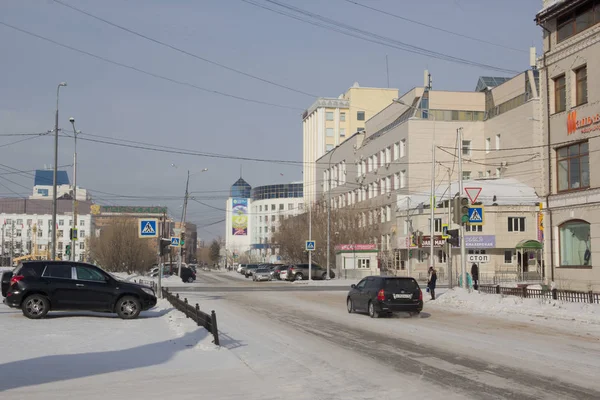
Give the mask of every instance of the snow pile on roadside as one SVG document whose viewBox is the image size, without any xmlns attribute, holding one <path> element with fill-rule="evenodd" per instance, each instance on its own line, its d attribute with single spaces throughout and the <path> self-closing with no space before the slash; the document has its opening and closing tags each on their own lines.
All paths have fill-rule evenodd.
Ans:
<svg viewBox="0 0 600 400">
<path fill-rule="evenodd" d="M 311 286 L 348 286 L 349 289 L 352 284 L 359 283 L 360 279 L 356 280 L 352 279 L 332 279 L 328 280 L 311 280 L 310 282 L 307 280 L 297 281 L 293 281 L 292 284 L 310 284 Z"/>
<path fill-rule="evenodd" d="M 159 299 L 156 307 L 151 310 L 168 313 L 165 316 L 168 322 L 169 329 L 179 337 L 185 337 L 187 338 L 191 336 L 190 341 L 197 344 L 192 346 L 188 345 L 185 347 L 196 349 L 194 350 L 209 351 L 217 350 L 220 348 L 212 343 L 213 339 L 212 335 L 207 333 L 203 328 L 199 328 L 193 320 L 186 317 L 184 313 L 174 309 L 172 305 L 165 299 Z"/>
<path fill-rule="evenodd" d="M 512 296 L 506 296 L 491 294 L 485 294 L 475 291 L 469 293 L 466 289 L 457 288 L 449 290 L 430 304 L 448 307 L 462 311 L 470 311 L 487 315 L 502 314 L 508 315 L 517 314 L 547 318 L 561 319 L 593 324 L 600 324 L 600 305 L 585 303 L 574 303 L 543 299 L 529 299 Z"/>
</svg>

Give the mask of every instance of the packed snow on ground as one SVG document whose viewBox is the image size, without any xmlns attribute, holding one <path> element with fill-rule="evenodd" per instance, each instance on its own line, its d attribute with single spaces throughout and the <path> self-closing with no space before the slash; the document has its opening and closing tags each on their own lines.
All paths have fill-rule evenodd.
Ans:
<svg viewBox="0 0 600 400">
<path fill-rule="evenodd" d="M 456 288 L 449 291 L 435 301 L 436 306 L 443 306 L 461 310 L 494 315 L 500 314 L 505 315 L 517 314 L 581 322 L 595 324 L 600 324 L 600 305 L 596 304 L 567 302 L 544 299 L 530 299 L 513 296 L 505 296 L 493 294 L 486 294 L 475 291 L 469 291 L 460 288 Z"/>
</svg>

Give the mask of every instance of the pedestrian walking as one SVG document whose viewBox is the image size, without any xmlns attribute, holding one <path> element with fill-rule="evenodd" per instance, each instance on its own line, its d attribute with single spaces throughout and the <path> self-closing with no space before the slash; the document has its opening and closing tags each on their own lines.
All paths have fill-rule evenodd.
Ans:
<svg viewBox="0 0 600 400">
<path fill-rule="evenodd" d="M 431 296 L 431 300 L 435 300 L 435 290 L 437 278 L 436 270 L 432 267 L 430 267 L 429 270 L 429 279 L 427 283 L 427 286 L 429 290 Z"/>
<path fill-rule="evenodd" d="M 478 290 L 479 280 L 479 269 L 477 264 L 473 262 L 471 270 L 471 274 L 473 282 L 473 288 L 476 290 Z"/>
</svg>

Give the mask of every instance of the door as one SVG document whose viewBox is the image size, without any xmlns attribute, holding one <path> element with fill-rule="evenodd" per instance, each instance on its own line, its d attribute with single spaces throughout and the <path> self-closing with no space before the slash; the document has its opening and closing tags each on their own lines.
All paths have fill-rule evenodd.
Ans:
<svg viewBox="0 0 600 400">
<path fill-rule="evenodd" d="M 47 264 L 42 276 L 48 288 L 49 298 L 52 309 L 75 309 L 79 308 L 76 299 L 76 289 L 77 291 L 76 281 L 74 278 L 74 271 L 71 264 Z"/>
<path fill-rule="evenodd" d="M 356 309 L 358 309 L 365 310 L 367 306 L 367 303 L 365 295 L 365 289 L 367 281 L 366 279 L 362 279 L 356 286 L 352 297 Z"/>
<path fill-rule="evenodd" d="M 378 282 L 379 282 L 376 278 L 372 277 L 368 277 L 367 279 L 366 277 L 366 285 L 364 291 L 363 289 L 365 309 L 366 308 L 367 308 L 370 300 L 378 298 L 377 297 L 377 293 L 379 289 L 379 285 Z"/>
<path fill-rule="evenodd" d="M 102 272 L 92 266 L 82 265 L 75 266 L 77 284 L 76 301 L 80 304 L 82 309 L 101 311 L 106 311 L 111 310 L 114 297 L 115 297 L 115 289 L 112 284 Z"/>
</svg>

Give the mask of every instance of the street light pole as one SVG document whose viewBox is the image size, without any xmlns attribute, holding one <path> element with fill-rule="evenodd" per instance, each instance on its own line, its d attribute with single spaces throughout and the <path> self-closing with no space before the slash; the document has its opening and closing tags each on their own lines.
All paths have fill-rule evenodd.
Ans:
<svg viewBox="0 0 600 400">
<path fill-rule="evenodd" d="M 185 238 L 185 228 L 186 212 L 188 200 L 189 193 L 188 188 L 189 190 L 189 183 L 190 173 L 188 169 L 187 174 L 186 187 L 184 199 L 184 203 L 182 212 L 181 225 L 181 231 Z M 179 245 L 178 268 L 178 276 L 182 277 L 181 276 L 182 256 L 182 249 L 183 247 L 180 241 Z M 182 235 L 180 235 L 180 239 L 181 237 Z"/>
<path fill-rule="evenodd" d="M 328 164 L 328 184 L 327 188 L 328 190 L 327 213 L 327 252 L 326 257 L 327 271 L 326 280 L 330 280 L 330 227 L 331 221 L 330 223 L 331 217 L 331 189 L 332 191 L 331 182 L 331 177 L 332 173 L 331 166 L 331 161 L 333 154 L 337 148 L 337 147 L 330 151 L 330 154 Z"/>
<path fill-rule="evenodd" d="M 52 260 L 56 260 L 56 250 L 57 228 L 57 179 L 58 157 L 58 135 L 59 113 L 59 93 L 60 87 L 68 86 L 66 82 L 61 82 L 57 87 L 56 102 L 55 125 L 54 155 L 53 182 L 53 203 L 52 226 L 52 250 L 51 252 Z"/>
<path fill-rule="evenodd" d="M 72 261 L 76 261 L 76 257 L 75 253 L 76 243 L 77 216 L 77 151 L 77 133 L 75 126 L 75 119 L 71 116 L 70 121 L 73 127 L 74 139 L 74 155 L 73 178 L 73 191 L 72 195 L 73 199 L 72 203 L 73 211 L 72 227 L 71 252 L 71 257 Z"/>
</svg>

